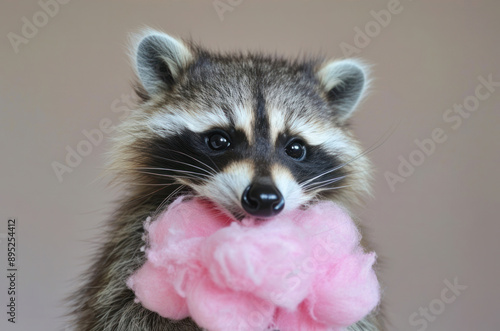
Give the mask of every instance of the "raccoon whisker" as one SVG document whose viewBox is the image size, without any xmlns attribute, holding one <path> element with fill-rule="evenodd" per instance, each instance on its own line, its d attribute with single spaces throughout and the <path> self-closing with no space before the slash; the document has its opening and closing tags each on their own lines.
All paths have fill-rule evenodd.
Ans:
<svg viewBox="0 0 500 331">
<path fill-rule="evenodd" d="M 172 182 L 175 182 L 175 179 L 183 178 L 187 179 L 200 180 L 206 180 L 207 177 L 206 176 L 202 176 L 184 175 L 174 175 L 162 174 L 147 172 L 140 172 L 141 174 L 157 176 L 157 177 L 168 178 L 172 180 Z"/>
<path fill-rule="evenodd" d="M 151 192 L 147 194 L 144 194 L 135 198 L 129 201 L 137 201 L 145 198 L 161 191 L 173 185 L 179 185 L 178 183 L 172 183 L 170 184 L 166 184 L 162 187 Z M 171 196 L 173 192 L 169 194 L 170 195 L 166 198 L 172 197 Z M 181 184 L 180 185 L 180 187 L 185 187 L 185 185 Z M 168 199 L 165 199 L 163 200 L 168 202 Z M 179 190 L 179 188 L 177 188 L 173 190 Z M 158 208 L 157 209 L 158 211 Z"/>
<path fill-rule="evenodd" d="M 338 166 L 324 172 L 314 177 L 300 183 L 299 183 L 301 186 L 310 184 L 310 183 L 319 178 L 326 175 L 338 170 L 342 168 L 350 163 L 354 161 L 358 158 L 363 156 L 363 154 L 359 154 L 358 156 Z"/>
<path fill-rule="evenodd" d="M 348 177 L 348 176 L 356 174 L 355 172 L 350 172 L 345 175 L 338 177 L 318 182 L 312 183 L 308 185 L 303 188 L 305 193 L 308 193 L 317 189 L 334 183 L 342 180 Z M 341 187 L 345 187 L 347 186 L 343 186 Z M 361 172 L 356 172 L 359 173 Z"/>
<path fill-rule="evenodd" d="M 239 193 L 234 189 L 232 189 L 229 199 L 232 204 L 236 208 L 227 208 L 215 203 L 216 211 L 222 215 L 229 216 L 238 220 L 242 220 L 246 215 L 241 209 L 235 206 L 240 206 L 239 200 L 233 197 L 239 196 Z M 193 196 L 196 197 L 209 200 L 215 202 L 211 199 L 205 195 L 200 194 L 195 188 Z"/>
<path fill-rule="evenodd" d="M 169 186 L 174 184 L 172 183 L 165 183 L 157 184 L 143 183 L 125 182 L 123 183 L 125 184 L 137 186 Z"/>
<path fill-rule="evenodd" d="M 316 194 L 322 192 L 327 191 L 340 189 L 350 187 L 353 185 L 342 185 L 344 186 L 330 187 L 324 187 L 319 189 L 316 193 Z"/>
<path fill-rule="evenodd" d="M 156 209 L 154 213 L 153 212 L 154 216 L 156 214 L 164 208 L 164 206 L 168 204 L 171 198 L 185 187 L 184 185 L 181 185 L 170 193 L 160 204 Z"/>
<path fill-rule="evenodd" d="M 239 221 L 240 221 L 247 216 L 244 212 L 238 211 L 234 211 L 232 215 L 235 218 Z"/>
<path fill-rule="evenodd" d="M 186 153 L 180 152 L 182 151 L 168 149 L 168 151 L 170 151 L 175 152 L 188 157 L 198 162 L 202 165 L 205 166 L 212 171 L 212 174 L 216 174 L 217 172 L 216 170 L 207 164 L 200 160 Z M 214 161 L 209 157 L 210 160 L 217 169 L 218 169 L 218 167 Z M 176 160 L 171 160 L 174 161 Z"/>
<path fill-rule="evenodd" d="M 346 166 L 360 158 L 374 150 L 368 149 L 354 157 L 348 161 L 323 173 L 305 181 L 299 184 L 301 185 L 306 184 L 306 185 L 319 178 L 326 175 L 338 170 Z"/>
<path fill-rule="evenodd" d="M 206 172 L 211 175 L 215 175 L 217 172 L 216 170 L 207 164 L 190 155 L 177 150 L 171 149 L 164 149 L 167 151 L 178 153 L 182 155 L 186 156 L 198 162 L 202 165 L 211 170 L 209 171 L 206 169 L 198 167 L 194 165 L 184 162 L 173 159 L 165 158 L 157 155 L 153 155 L 154 157 L 162 159 L 167 161 L 171 161 L 190 166 Z M 139 140 L 141 137 L 137 135 L 133 132 L 122 128 L 122 131 L 135 137 Z M 210 161 L 213 163 L 216 168 L 218 168 L 215 162 L 209 157 Z"/>
<path fill-rule="evenodd" d="M 207 170 L 209 169 L 202 168 L 186 162 L 180 161 L 173 159 L 163 157 L 155 155 L 154 157 L 167 161 L 174 162 L 185 165 L 201 170 L 210 175 L 215 175 L 216 173 L 214 169 L 203 163 L 203 164 L 211 169 L 211 171 Z M 196 160 L 200 162 L 202 161 Z"/>
<path fill-rule="evenodd" d="M 307 184 L 313 181 L 318 178 L 338 170 L 346 166 L 360 158 L 372 152 L 384 144 L 388 139 L 394 132 L 396 128 L 396 125 L 387 131 L 374 143 L 369 147 L 359 154 L 348 161 L 323 173 L 301 183 L 299 185 Z"/>
<path fill-rule="evenodd" d="M 206 181 L 208 177 L 209 176 L 200 175 L 196 176 L 192 175 L 176 175 L 162 174 L 146 172 L 139 172 L 142 174 L 151 175 L 167 179 L 167 182 L 163 184 L 167 184 L 169 185 L 174 184 L 182 184 L 182 182 L 180 182 L 176 179 L 185 179 L 199 181 Z"/>
<path fill-rule="evenodd" d="M 158 155 L 154 155 L 155 159 L 156 158 L 170 162 L 173 162 L 181 164 L 203 171 L 203 172 L 213 176 L 214 174 L 215 176 L 215 172 L 204 168 L 199 167 L 193 164 L 177 160 L 164 157 Z"/>
<path fill-rule="evenodd" d="M 163 190 L 171 186 L 173 184 L 165 184 L 164 186 L 160 187 L 160 188 L 148 193 L 149 194 L 144 194 L 135 198 L 129 201 L 137 201 L 145 198 Z"/>
<path fill-rule="evenodd" d="M 238 220 L 244 219 L 245 214 L 238 210 L 230 210 L 216 204 L 215 207 L 215 212 L 220 216 L 229 216 L 230 218 L 234 218 Z"/>
<path fill-rule="evenodd" d="M 304 190 L 304 192 L 305 194 L 314 193 L 316 192 L 316 190 L 326 186 L 330 185 L 330 183 L 324 183 L 324 184 L 312 187 L 308 188 L 310 189 Z"/>
<path fill-rule="evenodd" d="M 135 170 L 140 170 L 141 173 L 155 175 L 167 177 L 177 177 L 176 172 L 187 175 L 201 176 L 202 177 L 206 178 L 209 176 L 206 174 L 200 173 L 184 170 L 173 169 L 167 168 L 135 168 Z M 156 170 L 169 171 L 175 173 L 173 174 L 164 174 L 145 171 L 141 171 L 143 170 Z"/>
<path fill-rule="evenodd" d="M 185 185 L 181 185 L 170 193 L 160 204 L 156 209 L 154 213 L 155 214 L 160 210 L 167 204 L 168 204 L 169 200 L 185 187 Z"/>
<path fill-rule="evenodd" d="M 130 168 L 125 170 L 111 169 L 107 169 L 109 170 L 131 172 L 131 170 L 139 170 L 138 172 L 142 174 L 152 175 L 157 176 L 171 178 L 181 178 L 200 179 L 204 179 L 208 177 L 208 175 L 203 174 L 194 172 L 181 174 L 166 174 L 143 171 L 140 169 L 147 169 L 156 170 L 154 169 L 162 170 L 166 170 L 168 171 L 170 169 L 158 168 Z M 172 169 L 171 171 L 179 171 L 181 170 L 176 170 Z M 130 183 L 128 184 L 132 184 L 134 183 Z"/>
<path fill-rule="evenodd" d="M 310 183 L 306 185 L 302 186 L 302 188 L 306 191 L 317 186 L 318 185 L 320 185 L 324 183 L 328 184 L 336 182 L 346 178 L 348 176 L 346 175 L 338 177 L 331 179 L 325 180 L 323 181 Z"/>
<path fill-rule="evenodd" d="M 207 164 L 188 154 L 177 150 L 171 149 L 164 149 L 167 151 L 175 152 L 188 157 L 198 162 L 202 165 L 207 167 L 208 168 L 212 171 L 212 174 L 216 174 L 218 172 L 213 168 L 211 167 Z M 135 137 L 139 140 L 142 138 L 134 132 L 121 128 L 121 131 L 125 133 L 129 134 Z M 220 170 L 215 162 L 209 157 L 210 160 L 215 167 L 219 170 Z M 170 159 L 168 160 L 173 161 L 180 162 L 180 161 Z M 156 156 L 156 157 L 161 158 L 160 156 Z M 163 159 L 167 160 L 168 159 L 164 158 Z"/>
<path fill-rule="evenodd" d="M 132 168 L 122 169 L 114 168 L 110 168 L 106 169 L 109 171 L 124 172 L 132 172 L 132 170 L 139 170 L 140 173 L 155 175 L 169 176 L 174 177 L 180 177 L 180 175 L 175 174 L 169 175 L 171 174 L 161 174 L 149 172 L 145 172 L 141 170 L 158 170 L 176 172 L 180 172 L 186 175 L 202 176 L 207 177 L 209 176 L 207 174 L 192 171 L 175 169 L 167 168 L 144 167 L 140 167 L 138 168 Z"/>
<path fill-rule="evenodd" d="M 327 187 L 332 184 L 334 183 L 324 183 L 324 184 L 313 187 L 306 191 L 305 193 L 317 192 L 318 189 L 319 191 L 320 192 L 325 190 L 334 189 L 337 187 Z M 350 185 L 345 185 L 347 186 L 338 186 L 341 187 L 346 187 Z"/>
<path fill-rule="evenodd" d="M 157 173 L 145 171 L 137 171 L 141 174 L 154 175 L 162 177 L 179 178 L 199 178 L 196 176 L 200 176 L 205 177 L 205 175 L 201 174 L 167 174 Z"/>
</svg>

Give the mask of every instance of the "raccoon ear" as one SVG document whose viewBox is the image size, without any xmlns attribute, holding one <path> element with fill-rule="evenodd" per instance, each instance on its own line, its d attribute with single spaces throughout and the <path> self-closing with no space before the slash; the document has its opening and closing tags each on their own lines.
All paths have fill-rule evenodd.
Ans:
<svg viewBox="0 0 500 331">
<path fill-rule="evenodd" d="M 345 121 L 351 116 L 357 105 L 362 98 L 368 84 L 368 69 L 366 65 L 356 60 L 341 60 L 329 62 L 316 73 L 324 90 L 327 98 L 330 103 L 336 110 L 336 115 L 340 121 Z"/>
<path fill-rule="evenodd" d="M 153 95 L 173 85 L 181 71 L 189 65 L 193 58 L 192 53 L 184 43 L 166 34 L 155 31 L 149 30 L 137 38 L 136 47 L 134 56 L 135 60 L 136 71 L 143 86 L 149 95 Z"/>
</svg>

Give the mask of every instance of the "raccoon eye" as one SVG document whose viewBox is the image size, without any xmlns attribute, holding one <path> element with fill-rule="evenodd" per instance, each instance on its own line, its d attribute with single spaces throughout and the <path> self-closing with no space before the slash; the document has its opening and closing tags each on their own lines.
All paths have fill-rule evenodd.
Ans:
<svg viewBox="0 0 500 331">
<path fill-rule="evenodd" d="M 224 134 L 220 133 L 215 133 L 207 137 L 206 141 L 209 147 L 214 150 L 218 151 L 226 149 L 230 146 L 230 142 L 228 138 Z"/>
<path fill-rule="evenodd" d="M 285 151 L 287 155 L 299 161 L 301 161 L 305 158 L 306 154 L 306 148 L 303 142 L 299 140 L 293 140 L 285 147 Z"/>
</svg>

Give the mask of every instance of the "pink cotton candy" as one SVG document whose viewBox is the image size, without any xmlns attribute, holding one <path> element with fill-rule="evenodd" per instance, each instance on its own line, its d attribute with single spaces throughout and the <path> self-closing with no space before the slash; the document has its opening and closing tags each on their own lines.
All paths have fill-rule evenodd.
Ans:
<svg viewBox="0 0 500 331">
<path fill-rule="evenodd" d="M 190 286 L 187 298 L 187 302 L 192 318 L 201 326 L 210 330 L 244 330 L 261 331 L 266 329 L 272 319 L 275 307 L 261 299 L 247 292 L 235 292 L 224 290 L 215 285 L 207 278 L 200 278 Z"/>
<path fill-rule="evenodd" d="M 304 210 L 298 210 L 263 221 L 244 220 L 240 222 L 227 217 L 206 201 L 180 197 L 157 220 L 145 224 L 147 236 L 146 263 L 129 278 L 127 284 L 135 293 L 137 300 L 146 308 L 170 319 L 181 319 L 190 315 L 198 325 L 211 331 L 238 330 L 262 331 L 267 329 L 316 331 L 339 330 L 360 320 L 376 307 L 380 298 L 379 284 L 372 267 L 375 261 L 375 253 L 364 253 L 359 245 L 360 235 L 356 227 L 346 212 L 332 202 L 322 202 Z"/>
<path fill-rule="evenodd" d="M 279 331 L 332 331 L 332 327 L 325 324 L 321 324 L 314 320 L 310 315 L 305 301 L 294 311 L 289 311 L 285 309 L 278 309 L 275 318 L 275 324 L 274 324 Z"/>
<path fill-rule="evenodd" d="M 233 223 L 228 227 L 221 229 L 203 243 L 202 248 L 202 256 L 211 278 L 217 286 L 235 291 L 245 291 L 284 307 L 294 309 L 306 296 L 309 291 L 313 274 L 307 275 L 291 290 L 286 278 L 293 270 L 309 256 L 308 239 L 301 229 L 278 218 L 275 223 L 271 222 L 264 223 L 257 227 L 244 227 L 237 223 Z"/>
<path fill-rule="evenodd" d="M 378 304 L 380 297 L 377 280 L 372 268 L 375 258 L 374 253 L 370 254 L 364 254 L 359 252 L 346 256 L 335 264 L 331 266 L 330 270 L 325 274 L 319 274 L 315 280 L 314 290 L 308 298 L 307 303 L 311 317 L 315 320 L 321 323 L 332 326 L 341 327 L 352 324 L 358 321 L 362 316 L 366 315 L 366 307 L 374 307 Z"/>
<path fill-rule="evenodd" d="M 170 281 L 169 277 L 165 277 L 165 271 L 160 267 L 155 267 L 151 262 L 147 261 L 137 272 L 134 276 L 130 278 L 127 284 L 130 288 L 134 288 L 137 298 L 148 298 L 141 302 L 145 308 L 152 310 L 163 316 L 168 316 L 173 319 L 182 319 L 189 316 L 188 308 L 184 298 L 177 293 Z M 138 280 L 141 283 L 137 284 Z"/>
</svg>

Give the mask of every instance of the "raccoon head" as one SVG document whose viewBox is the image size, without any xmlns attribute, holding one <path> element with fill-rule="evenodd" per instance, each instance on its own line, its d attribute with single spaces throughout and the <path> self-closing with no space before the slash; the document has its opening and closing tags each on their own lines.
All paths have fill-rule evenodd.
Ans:
<svg viewBox="0 0 500 331">
<path fill-rule="evenodd" d="M 137 40 L 133 55 L 138 78 L 137 91 L 142 100 L 137 110 L 121 125 L 114 149 L 113 167 L 121 170 L 128 183 L 145 187 L 140 193 L 163 200 L 182 189 L 211 201 L 223 211 L 239 219 L 244 217 L 267 218 L 301 207 L 322 199 L 332 199 L 347 205 L 357 202 L 360 194 L 367 191 L 370 167 L 361 149 L 349 130 L 348 120 L 366 90 L 367 75 L 365 66 L 356 60 L 323 61 L 315 59 L 296 61 L 258 54 L 220 54 L 210 52 L 191 42 L 184 42 L 160 32 L 148 31 Z"/>
</svg>

